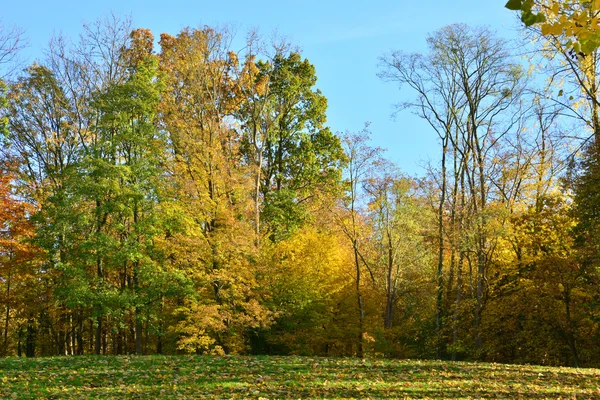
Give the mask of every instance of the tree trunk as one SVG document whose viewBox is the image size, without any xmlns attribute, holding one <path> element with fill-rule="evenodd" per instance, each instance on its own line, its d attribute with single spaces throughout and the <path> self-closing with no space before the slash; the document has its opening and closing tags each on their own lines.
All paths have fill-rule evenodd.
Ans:
<svg viewBox="0 0 600 400">
<path fill-rule="evenodd" d="M 391 236 L 388 231 L 388 257 L 387 290 L 386 309 L 384 323 L 384 328 L 388 329 L 392 327 L 393 314 L 394 292 L 393 281 L 392 277 L 393 269 L 393 252 Z"/>
<path fill-rule="evenodd" d="M 102 323 L 102 305 L 98 303 L 95 306 L 97 315 L 96 320 L 95 348 L 94 350 L 96 355 L 101 355 L 101 337 L 103 328 Z M 96 233 L 99 234 L 102 228 L 102 219 L 100 213 L 101 202 L 97 198 L 96 203 L 97 220 Z M 104 281 L 103 280 L 103 276 L 102 259 L 99 253 L 96 258 L 96 262 L 97 276 L 100 282 Z"/>
<path fill-rule="evenodd" d="M 0 354 L 2 356 L 6 356 L 8 352 L 8 335 L 10 315 L 10 307 L 11 303 L 10 299 L 11 279 L 11 269 L 9 268 L 7 276 L 6 285 L 7 289 L 6 290 L 6 308 L 4 329 L 3 336 L 3 345 Z"/>
<path fill-rule="evenodd" d="M 263 157 L 261 148 L 255 144 L 255 149 L 257 153 L 257 168 L 255 184 L 255 233 L 256 237 L 255 241 L 257 249 L 260 245 L 260 202 L 262 170 Z"/>
<path fill-rule="evenodd" d="M 443 293 L 444 289 L 443 274 L 444 240 L 443 235 L 444 231 L 443 220 L 444 206 L 446 199 L 446 154 L 448 143 L 448 136 L 442 139 L 442 147 L 443 151 L 442 156 L 442 185 L 440 199 L 438 209 L 438 261 L 436 275 L 437 287 L 436 310 L 436 315 L 435 319 L 436 325 L 436 358 L 442 358 L 442 340 L 443 320 Z"/>
<path fill-rule="evenodd" d="M 136 305 L 134 310 L 135 328 L 135 355 L 142 355 L 142 322 L 141 309 L 139 305 Z M 139 282 L 138 272 L 139 266 L 139 261 L 136 261 L 134 265 L 133 274 L 133 281 L 134 293 L 137 294 Z"/>
<path fill-rule="evenodd" d="M 457 355 L 456 347 L 458 343 L 458 332 L 459 324 L 458 317 L 460 309 L 462 297 L 462 269 L 464 258 L 464 253 L 460 252 L 459 260 L 457 266 L 457 276 L 456 293 L 456 297 L 455 306 L 453 314 L 453 341 L 452 339 L 453 346 L 452 357 L 452 361 L 456 361 Z"/>
<path fill-rule="evenodd" d="M 84 354 L 83 333 L 83 320 L 82 311 L 80 310 L 78 311 L 77 322 L 77 333 L 76 337 L 77 347 L 77 355 L 82 355 Z"/>
<path fill-rule="evenodd" d="M 102 332 L 103 328 L 102 323 L 102 317 L 98 316 L 96 320 L 96 325 L 95 344 L 94 351 L 96 355 L 100 355 L 101 353 L 102 345 L 101 347 L 102 341 Z"/>
<path fill-rule="evenodd" d="M 358 347 L 357 356 L 361 359 L 364 355 L 364 309 L 363 302 L 360 285 L 361 283 L 361 275 L 358 250 L 356 240 L 354 240 L 354 254 L 356 273 L 356 286 L 357 302 L 359 314 L 359 326 L 358 343 Z"/>
<path fill-rule="evenodd" d="M 18 358 L 22 357 L 22 343 L 23 333 L 23 329 L 22 325 L 19 325 L 18 332 L 17 354 Z"/>
<path fill-rule="evenodd" d="M 475 148 L 477 152 L 477 166 L 479 174 L 479 192 L 480 202 L 479 207 L 480 215 L 478 216 L 477 231 L 478 238 L 477 243 L 477 293 L 476 291 L 477 300 L 475 312 L 475 347 L 478 352 L 482 351 L 483 342 L 481 334 L 481 321 L 485 298 L 485 287 L 487 280 L 487 263 L 485 250 L 486 242 L 486 235 L 485 231 L 487 222 L 485 214 L 486 208 L 486 199 L 485 176 L 482 151 L 476 131 L 473 135 L 475 142 Z"/>
<path fill-rule="evenodd" d="M 579 358 L 574 335 L 573 333 L 574 323 L 571 317 L 571 289 L 565 285 L 564 292 L 564 300 L 566 316 L 567 327 L 566 332 L 567 342 L 572 354 L 574 367 L 579 368 Z"/>
<path fill-rule="evenodd" d="M 27 322 L 26 333 L 26 357 L 35 357 L 35 332 L 34 321 L 32 317 L 30 317 Z"/>
<path fill-rule="evenodd" d="M 139 308 L 136 308 L 136 315 L 135 336 L 135 341 L 136 355 L 142 355 L 142 322 Z"/>
</svg>

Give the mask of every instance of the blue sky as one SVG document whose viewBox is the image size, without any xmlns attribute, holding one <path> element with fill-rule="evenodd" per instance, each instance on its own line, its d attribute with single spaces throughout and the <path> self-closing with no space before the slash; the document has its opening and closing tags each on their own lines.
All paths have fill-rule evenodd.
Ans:
<svg viewBox="0 0 600 400">
<path fill-rule="evenodd" d="M 385 1 L 381 0 L 361 1 L 352 0 L 258 1 L 189 1 L 123 0 L 87 1 L 41 0 L 12 1 L 2 5 L 1 22 L 5 25 L 15 24 L 25 30 L 31 44 L 26 55 L 32 60 L 40 55 L 52 34 L 58 31 L 75 39 L 83 22 L 91 22 L 111 12 L 131 16 L 135 26 L 151 29 L 156 36 L 163 32 L 175 34 L 186 26 L 236 24 L 241 39 L 249 28 L 258 28 L 264 36 L 276 31 L 302 49 L 302 54 L 316 66 L 318 86 L 329 100 L 328 123 L 333 131 L 359 131 L 368 120 L 373 136 L 373 144 L 387 149 L 387 156 L 405 172 L 412 175 L 423 175 L 423 163 L 438 158 L 436 136 L 426 124 L 407 110 L 392 120 L 393 104 L 411 96 L 409 91 L 400 91 L 392 84 L 383 82 L 377 78 L 378 58 L 391 50 L 424 51 L 426 35 L 446 25 L 459 22 L 474 25 L 486 25 L 497 31 L 500 37 L 516 38 L 518 28 L 513 14 L 504 8 L 505 0 L 473 0 Z"/>
</svg>

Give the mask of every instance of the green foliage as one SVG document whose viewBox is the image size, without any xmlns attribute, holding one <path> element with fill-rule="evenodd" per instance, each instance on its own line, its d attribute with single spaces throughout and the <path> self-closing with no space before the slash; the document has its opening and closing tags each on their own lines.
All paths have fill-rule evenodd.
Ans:
<svg viewBox="0 0 600 400">
<path fill-rule="evenodd" d="M 263 200 L 262 209 L 265 222 L 274 234 L 272 238 L 289 236 L 301 224 L 306 200 L 318 200 L 318 192 L 333 192 L 341 180 L 341 168 L 345 157 L 338 137 L 325 127 L 327 100 L 320 90 L 314 88 L 317 80 L 315 68 L 307 59 L 303 60 L 300 54 L 293 52 L 288 55 L 279 53 L 269 62 L 257 61 L 255 81 L 257 85 L 265 85 L 264 89 L 248 100 L 240 109 L 244 145 L 242 151 L 248 160 L 262 160 L 260 190 Z M 256 113 L 258 106 L 263 111 Z"/>
<path fill-rule="evenodd" d="M 297 203 L 297 193 L 290 189 L 283 189 L 267 193 L 263 207 L 262 215 L 265 221 L 268 221 L 271 230 L 270 235 L 271 239 L 276 242 L 280 241 L 294 235 L 298 230 L 307 220 L 308 214 L 305 205 Z"/>
<path fill-rule="evenodd" d="M 534 13 L 532 10 L 534 4 L 534 0 L 510 0 L 506 3 L 505 7 L 510 10 L 517 11 L 521 11 L 521 20 L 526 26 L 530 26 L 539 23 L 545 22 L 546 20 L 545 16 L 541 13 Z"/>
</svg>

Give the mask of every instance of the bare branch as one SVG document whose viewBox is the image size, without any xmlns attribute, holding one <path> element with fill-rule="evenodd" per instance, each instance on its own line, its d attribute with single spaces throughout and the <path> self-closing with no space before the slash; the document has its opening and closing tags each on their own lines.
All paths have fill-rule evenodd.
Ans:
<svg viewBox="0 0 600 400">
<path fill-rule="evenodd" d="M 28 45 L 24 35 L 24 30 L 16 26 L 11 26 L 3 25 L 0 20 L 0 79 L 5 79 L 9 77 L 21 67 L 22 63 L 18 53 Z"/>
</svg>

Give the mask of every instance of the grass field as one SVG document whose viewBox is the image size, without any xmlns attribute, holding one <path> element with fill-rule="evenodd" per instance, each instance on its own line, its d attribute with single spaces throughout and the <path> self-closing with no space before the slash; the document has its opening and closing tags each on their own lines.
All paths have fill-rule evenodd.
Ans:
<svg viewBox="0 0 600 400">
<path fill-rule="evenodd" d="M 344 358 L 268 357 L 217 357 L 189 356 L 99 357 L 88 356 L 27 359 L 0 359 L 0 399 L 36 399 L 129 398 L 152 399 L 239 398 L 449 398 L 525 398 L 600 399 L 600 370 L 469 363 L 456 363 L 432 361 L 364 360 Z"/>
</svg>

